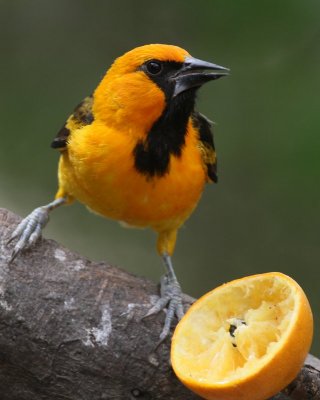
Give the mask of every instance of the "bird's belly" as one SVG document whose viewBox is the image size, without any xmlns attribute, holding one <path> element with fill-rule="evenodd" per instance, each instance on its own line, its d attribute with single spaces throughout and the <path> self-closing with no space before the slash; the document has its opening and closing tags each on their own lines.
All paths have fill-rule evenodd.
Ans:
<svg viewBox="0 0 320 400">
<path fill-rule="evenodd" d="M 59 168 L 59 179 L 62 191 L 82 202 L 93 211 L 106 217 L 122 221 L 133 226 L 149 226 L 159 231 L 179 227 L 190 215 L 200 198 L 205 181 L 205 173 L 197 148 L 185 152 L 180 158 L 172 157 L 169 172 L 161 177 L 149 178 L 137 171 L 134 166 L 134 160 L 130 153 L 112 152 L 106 157 L 94 157 L 85 159 L 77 154 L 73 157 L 72 151 L 62 155 Z"/>
</svg>

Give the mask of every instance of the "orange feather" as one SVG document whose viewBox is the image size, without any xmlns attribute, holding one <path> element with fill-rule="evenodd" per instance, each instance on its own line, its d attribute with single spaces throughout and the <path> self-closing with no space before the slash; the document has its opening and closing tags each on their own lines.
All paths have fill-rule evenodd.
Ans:
<svg viewBox="0 0 320 400">
<path fill-rule="evenodd" d="M 201 146 L 199 142 L 199 134 L 189 118 L 184 144 L 180 158 L 170 154 L 170 171 L 163 176 L 150 178 L 136 171 L 133 154 L 137 140 L 145 138 L 152 126 L 165 110 L 166 102 L 164 92 L 138 68 L 145 60 L 153 59 L 183 62 L 189 54 L 179 47 L 167 45 L 147 45 L 130 51 L 115 61 L 94 92 L 92 111 L 93 110 L 94 123 L 72 131 L 68 140 L 67 151 L 62 152 L 59 167 L 59 188 L 56 198 L 65 197 L 79 200 L 95 212 L 109 218 L 121 221 L 133 226 L 142 227 L 150 227 L 159 233 L 158 250 L 161 254 L 165 252 L 172 255 L 176 239 L 176 232 L 193 211 L 199 200 L 206 180 L 205 166 L 201 156 Z"/>
</svg>

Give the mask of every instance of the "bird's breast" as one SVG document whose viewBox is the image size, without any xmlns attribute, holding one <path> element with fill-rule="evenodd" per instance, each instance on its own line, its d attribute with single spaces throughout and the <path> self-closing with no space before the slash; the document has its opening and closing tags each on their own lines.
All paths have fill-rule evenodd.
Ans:
<svg viewBox="0 0 320 400">
<path fill-rule="evenodd" d="M 102 125 L 91 125 L 73 133 L 68 144 L 68 151 L 62 154 L 59 167 L 59 179 L 62 190 L 66 193 L 74 197 L 94 211 L 106 217 L 122 221 L 134 226 L 149 226 L 159 231 L 180 226 L 191 213 L 199 200 L 205 181 L 205 172 L 198 147 L 196 133 L 189 129 L 182 152 L 180 156 L 170 156 L 170 165 L 167 173 L 160 177 L 147 177 L 135 168 L 134 151 L 136 144 L 136 138 L 125 133 L 114 132 Z"/>
</svg>

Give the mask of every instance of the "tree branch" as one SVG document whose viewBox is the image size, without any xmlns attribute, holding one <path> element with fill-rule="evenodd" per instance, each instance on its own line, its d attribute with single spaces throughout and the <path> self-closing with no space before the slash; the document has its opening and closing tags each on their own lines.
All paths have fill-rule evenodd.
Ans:
<svg viewBox="0 0 320 400">
<path fill-rule="evenodd" d="M 103 263 L 94 263 L 74 253 L 51 240 L 42 239 L 35 247 L 18 256 L 10 266 L 6 261 L 9 253 L 5 244 L 20 218 L 5 209 L 0 209 L 0 239 L 1 243 L 0 262 L 0 399 L 5 400 L 104 400 L 112 399 L 195 400 L 200 398 L 182 386 L 175 376 L 169 364 L 169 340 L 155 349 L 164 319 L 164 313 L 140 320 L 158 296 L 157 286 L 146 279 L 133 276 L 122 270 Z M 310 356 L 296 380 L 272 400 L 299 399 L 320 399 L 320 361 Z M 190 297 L 186 295 L 186 303 L 190 302 Z"/>
</svg>

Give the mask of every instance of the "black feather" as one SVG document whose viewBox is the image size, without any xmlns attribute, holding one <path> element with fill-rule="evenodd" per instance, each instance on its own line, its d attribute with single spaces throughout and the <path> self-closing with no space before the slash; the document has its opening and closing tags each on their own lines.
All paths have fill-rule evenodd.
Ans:
<svg viewBox="0 0 320 400">
<path fill-rule="evenodd" d="M 194 108 L 196 91 L 191 89 L 173 98 L 174 84 L 170 76 L 176 73 L 181 67 L 182 63 L 168 61 L 163 63 L 163 70 L 161 75 L 154 76 L 147 74 L 150 79 L 158 85 L 160 89 L 164 92 L 166 100 L 166 106 L 160 118 L 155 122 L 144 140 L 140 140 L 137 144 L 134 150 L 135 166 L 138 171 L 149 178 L 156 176 L 160 177 L 169 172 L 171 155 L 178 157 L 180 156 L 185 142 L 185 137 L 189 118 Z M 144 70 L 143 65 L 140 69 Z"/>
<path fill-rule="evenodd" d="M 194 127 L 198 130 L 199 134 L 199 139 L 203 146 L 202 147 L 204 154 L 204 161 L 206 165 L 208 177 L 214 182 L 217 183 L 218 179 L 217 170 L 217 165 L 215 149 L 213 132 L 212 131 L 212 125 L 211 121 L 206 118 L 205 116 L 198 112 L 192 112 L 192 119 Z"/>
<path fill-rule="evenodd" d="M 67 145 L 68 138 L 71 132 L 67 126 L 68 122 L 72 122 L 73 126 L 79 128 L 83 126 L 91 124 L 94 120 L 92 112 L 92 108 L 93 98 L 92 96 L 88 96 L 79 104 L 77 106 L 69 117 L 64 125 L 60 130 L 55 138 L 51 144 L 52 148 L 63 150 Z"/>
</svg>

